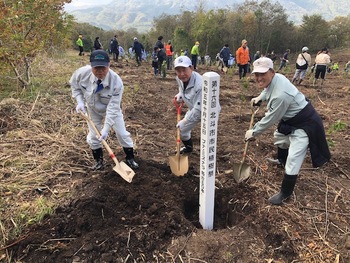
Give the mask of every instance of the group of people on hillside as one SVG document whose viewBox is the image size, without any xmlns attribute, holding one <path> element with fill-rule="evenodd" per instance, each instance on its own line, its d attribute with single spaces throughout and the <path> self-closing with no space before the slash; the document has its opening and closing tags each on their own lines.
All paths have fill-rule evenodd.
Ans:
<svg viewBox="0 0 350 263">
<path fill-rule="evenodd" d="M 277 129 L 274 134 L 274 143 L 277 148 L 277 159 L 272 161 L 284 166 L 284 175 L 279 191 L 267 200 L 274 205 L 280 205 L 292 195 L 302 163 L 309 148 L 313 167 L 319 167 L 329 161 L 331 157 L 326 138 L 322 120 L 308 99 L 298 90 L 294 84 L 297 80 L 299 84 L 305 65 L 311 64 L 310 58 L 307 54 L 308 49 L 304 47 L 300 56 L 298 56 L 297 62 L 300 67 L 291 81 L 275 71 L 272 59 L 264 56 L 257 58 L 253 63 L 253 72 L 257 85 L 262 89 L 261 93 L 250 101 L 252 107 L 261 103 L 266 102 L 267 111 L 263 118 L 244 134 L 244 140 L 248 141 L 260 135 L 277 123 Z M 124 86 L 120 76 L 110 69 L 110 63 L 109 54 L 100 48 L 92 52 L 90 56 L 90 65 L 77 69 L 73 74 L 69 82 L 71 86 L 72 94 L 77 103 L 76 112 L 88 112 L 92 120 L 101 132 L 97 137 L 95 131 L 89 125 L 89 132 L 87 136 L 87 142 L 90 146 L 95 163 L 92 168 L 96 170 L 103 169 L 103 159 L 102 140 L 106 140 L 111 129 L 115 131 L 119 144 L 124 148 L 126 163 L 133 169 L 138 169 L 139 165 L 135 160 L 133 144 L 130 134 L 126 129 L 121 106 L 121 100 Z M 180 154 L 190 154 L 194 148 L 191 133 L 193 129 L 201 121 L 203 78 L 195 69 L 198 44 L 196 41 L 192 58 L 183 55 L 176 58 L 174 62 L 178 91 L 174 98 L 177 103 L 185 103 L 188 108 L 187 114 L 175 125 L 180 131 L 180 137 L 184 146 L 180 149 Z M 245 77 L 248 71 L 249 57 L 249 51 L 246 40 L 242 40 L 242 46 L 237 50 L 236 55 L 240 78 Z M 323 70 L 322 63 L 326 61 L 327 50 L 322 50 L 316 59 L 316 72 L 322 75 Z M 159 69 L 159 53 L 164 47 L 160 36 L 154 47 L 155 68 Z M 133 48 L 136 54 L 136 60 L 140 63 L 143 46 L 135 37 Z M 162 55 L 166 62 L 167 51 L 174 52 L 168 45 Z M 225 44 L 222 54 L 227 64 L 227 47 Z M 218 106 L 218 115 L 221 110 Z"/>
<path fill-rule="evenodd" d="M 321 78 L 321 86 L 323 83 L 328 69 L 331 62 L 328 49 L 323 49 L 317 54 L 314 65 L 312 66 L 311 56 L 308 52 L 308 47 L 303 47 L 302 51 L 298 56 L 296 63 L 296 69 L 291 81 L 297 85 L 301 84 L 305 77 L 308 68 L 312 68 L 311 72 L 315 71 L 315 75 L 313 85 L 317 85 L 317 80 Z M 236 51 L 235 56 L 232 55 L 228 44 L 225 44 L 218 54 L 216 59 L 220 61 L 222 71 L 232 66 L 233 62 L 237 64 L 239 77 L 241 79 L 245 77 L 250 70 L 251 63 L 263 56 L 260 51 L 256 51 L 253 58 L 251 58 L 247 40 L 243 39 L 240 47 Z M 159 36 L 151 54 L 152 64 L 155 76 L 162 75 L 162 64 L 164 73 L 164 67 L 168 70 L 172 70 L 173 58 L 179 57 L 174 51 L 170 40 L 164 45 L 162 36 Z M 131 57 L 135 57 L 137 66 L 141 65 L 142 60 L 145 60 L 145 48 L 135 36 L 133 44 L 130 48 L 129 52 Z M 189 56 L 195 71 L 200 57 L 199 50 L 199 43 L 197 40 L 189 52 L 181 50 L 180 56 Z M 113 57 L 113 61 L 118 61 L 120 54 L 124 54 L 124 49 L 119 45 L 116 34 L 110 41 L 109 50 Z M 279 72 L 289 64 L 288 56 L 291 50 L 287 48 L 280 59 L 280 64 L 276 72 Z M 76 42 L 79 49 L 79 56 L 84 55 L 84 47 L 82 34 L 80 34 Z M 104 49 L 99 37 L 96 37 L 94 43 L 94 50 Z M 265 55 L 270 58 L 274 63 L 277 57 L 273 51 Z M 348 74 L 350 66 L 349 62 L 345 66 L 345 73 Z M 206 64 L 212 63 L 208 54 L 205 59 Z"/>
</svg>

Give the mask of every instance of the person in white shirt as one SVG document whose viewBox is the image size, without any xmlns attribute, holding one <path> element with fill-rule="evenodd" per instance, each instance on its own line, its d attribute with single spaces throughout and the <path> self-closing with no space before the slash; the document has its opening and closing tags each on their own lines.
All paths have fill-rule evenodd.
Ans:
<svg viewBox="0 0 350 263">
<path fill-rule="evenodd" d="M 311 64 L 311 56 L 307 51 L 309 50 L 308 47 L 303 47 L 302 49 L 302 53 L 299 54 L 296 61 L 296 70 L 291 82 L 294 84 L 300 85 L 304 78 L 307 72 L 308 68 Z"/>
<path fill-rule="evenodd" d="M 322 86 L 325 79 L 325 78 L 327 67 L 331 62 L 331 59 L 328 53 L 328 49 L 327 48 L 323 48 L 321 52 L 316 56 L 315 61 L 316 66 L 315 77 L 313 84 L 315 86 L 318 79 L 321 77 L 321 84 Z"/>
</svg>

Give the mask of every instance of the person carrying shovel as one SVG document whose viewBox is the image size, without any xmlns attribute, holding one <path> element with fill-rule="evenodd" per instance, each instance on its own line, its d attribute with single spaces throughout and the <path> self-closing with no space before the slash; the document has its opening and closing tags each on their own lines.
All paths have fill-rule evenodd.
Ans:
<svg viewBox="0 0 350 263">
<path fill-rule="evenodd" d="M 110 69 L 110 61 L 108 53 L 103 50 L 94 50 L 90 56 L 90 61 L 91 65 L 87 65 L 76 70 L 71 77 L 69 82 L 71 87 L 73 98 L 77 100 L 76 112 L 85 112 L 85 101 L 86 103 L 87 111 L 92 121 L 99 130 L 101 136 L 97 136 L 93 128 L 89 124 L 89 132 L 87 136 L 87 142 L 92 150 L 92 155 L 96 162 L 92 169 L 99 170 L 103 168 L 103 159 L 102 140 L 106 140 L 110 129 L 113 128 L 115 132 L 119 143 L 123 148 L 126 155 L 126 164 L 133 169 L 137 169 L 139 166 L 134 159 L 134 155 L 133 142 L 129 133 L 126 129 L 122 111 L 120 106 L 124 87 L 121 78 L 115 72 Z"/>
<path fill-rule="evenodd" d="M 184 145 L 180 150 L 180 154 L 189 153 L 193 152 L 193 142 L 191 138 L 191 132 L 195 125 L 201 121 L 201 110 L 202 88 L 202 76 L 198 73 L 194 71 L 190 57 L 184 56 L 180 56 L 175 59 L 174 66 L 176 74 L 176 79 L 178 86 L 179 92 L 174 99 L 179 103 L 184 102 L 189 109 L 182 120 L 179 121 L 176 126 L 180 131 L 180 137 Z"/>
<path fill-rule="evenodd" d="M 286 77 L 281 74 L 275 73 L 272 60 L 266 57 L 261 57 L 252 64 L 254 68 L 252 72 L 259 87 L 264 89 L 260 95 L 251 100 L 252 106 L 258 104 L 262 101 L 267 101 L 267 111 L 264 117 L 245 133 L 245 141 L 250 140 L 264 132 L 276 123 L 279 122 L 277 129 L 274 133 L 274 143 L 277 147 L 277 154 L 278 162 L 284 166 L 285 172 L 280 191 L 269 199 L 269 202 L 274 205 L 280 205 L 286 199 L 292 195 L 297 179 L 297 177 L 308 149 L 310 150 L 313 167 L 319 167 L 329 161 L 331 157 L 325 135 L 324 127 L 321 118 L 310 102 Z"/>
</svg>

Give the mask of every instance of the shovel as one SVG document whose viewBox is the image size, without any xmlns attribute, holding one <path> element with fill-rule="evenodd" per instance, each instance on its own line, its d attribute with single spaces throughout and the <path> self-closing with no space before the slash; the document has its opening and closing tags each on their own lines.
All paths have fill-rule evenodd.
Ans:
<svg viewBox="0 0 350 263">
<path fill-rule="evenodd" d="M 172 173 L 177 176 L 182 176 L 188 172 L 189 165 L 188 164 L 188 156 L 186 155 L 180 155 L 180 131 L 177 127 L 177 152 L 175 156 L 170 156 L 169 158 L 169 162 Z M 176 106 L 177 112 L 177 124 L 180 120 L 181 116 L 181 109 L 184 103 L 178 104 L 174 98 L 174 105 Z"/>
<path fill-rule="evenodd" d="M 249 165 L 245 163 L 245 160 L 247 152 L 249 140 L 247 141 L 246 141 L 244 150 L 243 154 L 243 158 L 241 162 L 239 163 L 235 163 L 234 166 L 233 172 L 234 178 L 237 183 L 239 183 L 249 178 L 250 174 L 250 170 L 251 170 Z M 256 110 L 254 110 L 254 107 L 252 107 L 252 114 L 250 122 L 249 129 L 251 129 L 252 128 L 255 114 L 258 112 L 259 108 L 258 106 Z"/>
<path fill-rule="evenodd" d="M 113 152 L 105 140 L 101 140 L 104 146 L 108 152 L 110 157 L 112 158 L 115 163 L 115 165 L 112 169 L 117 173 L 125 180 L 130 183 L 131 183 L 133 178 L 135 174 L 135 172 L 124 162 L 123 161 L 119 162 L 118 161 Z M 101 136 L 98 130 L 95 125 L 89 117 L 81 111 L 80 112 L 83 117 L 90 125 L 94 130 L 97 136 L 99 137 Z"/>
</svg>

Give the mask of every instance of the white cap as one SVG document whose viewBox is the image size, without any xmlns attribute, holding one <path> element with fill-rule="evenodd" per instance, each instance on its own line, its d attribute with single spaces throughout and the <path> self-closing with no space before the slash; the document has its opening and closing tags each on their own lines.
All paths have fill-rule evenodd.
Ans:
<svg viewBox="0 0 350 263">
<path fill-rule="evenodd" d="M 302 52 L 305 52 L 309 50 L 308 47 L 303 47 L 302 50 Z"/>
<path fill-rule="evenodd" d="M 135 38 L 132 40 L 136 41 L 137 39 L 137 37 L 133 37 Z"/>
<path fill-rule="evenodd" d="M 189 57 L 185 56 L 179 56 L 179 57 L 175 59 L 174 66 L 174 68 L 181 67 L 188 67 L 192 66 L 192 63 Z"/>
<path fill-rule="evenodd" d="M 266 73 L 269 69 L 273 69 L 273 63 L 271 59 L 266 57 L 262 57 L 254 61 L 253 65 L 254 69 L 253 69 L 252 73 Z"/>
</svg>

